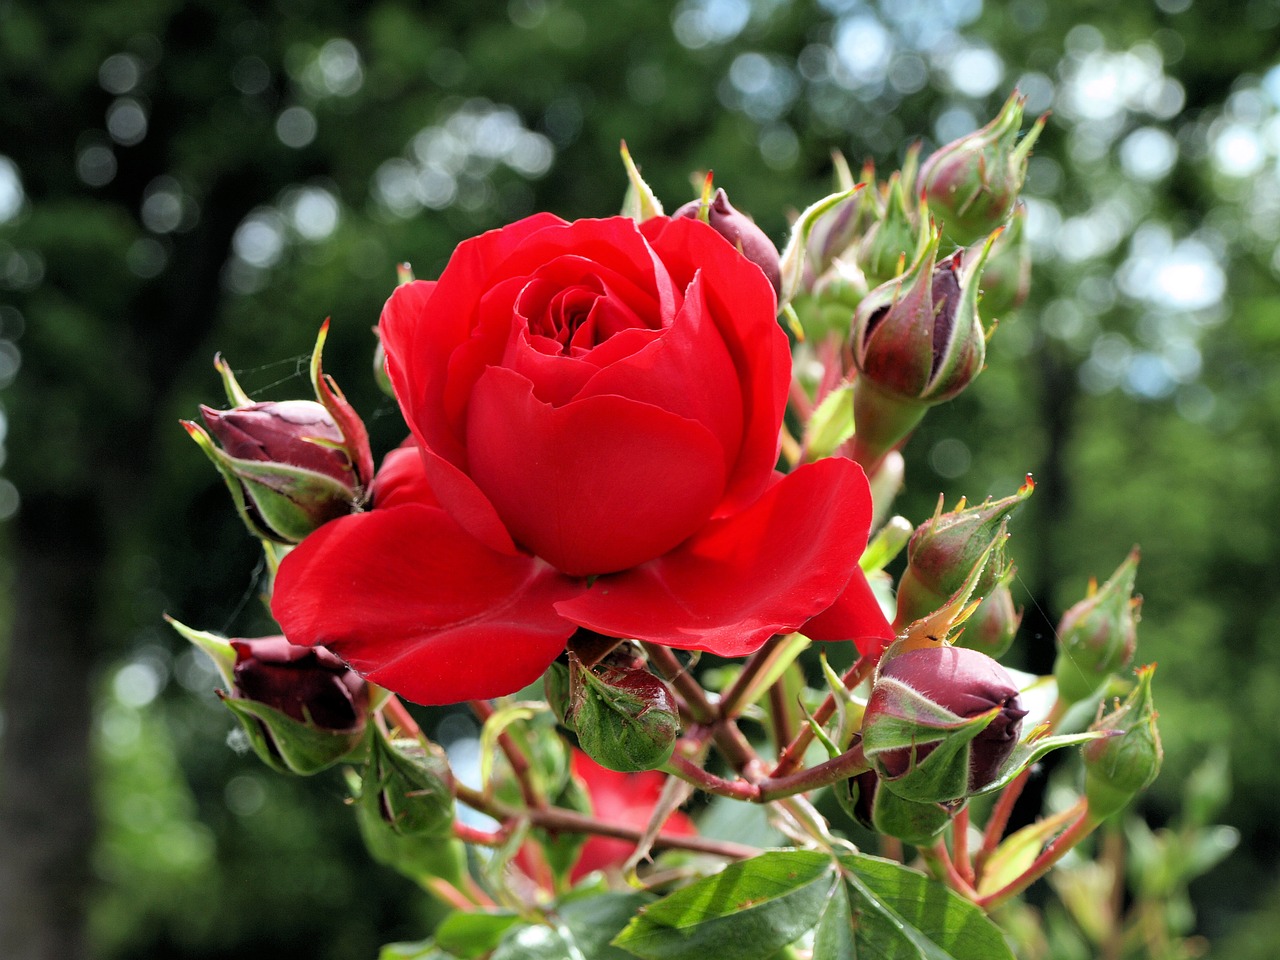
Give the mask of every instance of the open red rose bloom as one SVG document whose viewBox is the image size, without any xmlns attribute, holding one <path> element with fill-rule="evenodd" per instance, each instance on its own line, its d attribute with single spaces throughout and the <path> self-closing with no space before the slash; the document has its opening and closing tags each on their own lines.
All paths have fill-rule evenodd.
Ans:
<svg viewBox="0 0 1280 960">
<path fill-rule="evenodd" d="M 390 376 L 413 437 L 386 459 L 373 485 L 373 509 L 326 523 L 284 558 L 272 607 L 291 643 L 324 644 L 369 679 L 420 703 L 443 703 L 512 693 L 541 676 L 576 628 L 733 657 L 752 652 L 773 634 L 800 630 L 816 640 L 855 640 L 863 651 L 878 649 L 892 634 L 857 564 L 871 523 L 871 499 L 863 471 L 853 461 L 831 457 L 782 476 L 774 471 L 791 373 L 790 344 L 776 320 L 776 296 L 764 273 L 705 223 L 690 219 L 564 221 L 543 213 L 460 244 L 438 281 L 405 284 L 386 303 L 380 326 Z"/>
</svg>

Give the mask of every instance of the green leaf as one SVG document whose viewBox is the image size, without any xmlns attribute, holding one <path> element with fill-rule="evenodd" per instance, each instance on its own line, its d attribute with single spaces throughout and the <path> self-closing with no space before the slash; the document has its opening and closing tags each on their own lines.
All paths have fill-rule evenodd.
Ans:
<svg viewBox="0 0 1280 960">
<path fill-rule="evenodd" d="M 645 893 L 610 893 L 570 900 L 548 914 L 546 924 L 525 925 L 509 930 L 493 953 L 491 960 L 633 960 L 628 954 L 608 944 L 612 938 L 652 896 Z"/>
<path fill-rule="evenodd" d="M 1024 873 L 1034 862 L 1043 847 L 1072 820 L 1078 811 L 1068 808 L 1020 829 L 1003 840 L 988 859 L 978 892 L 985 895 L 1000 889 Z"/>
<path fill-rule="evenodd" d="M 613 942 L 645 960 L 764 960 L 814 927 L 829 896 L 834 879 L 833 864 L 828 855 L 806 851 L 775 851 L 728 866 L 722 872 L 685 887 L 642 911 Z"/>
<path fill-rule="evenodd" d="M 975 905 L 922 874 L 893 862 L 855 853 L 838 859 L 845 879 L 827 903 L 815 942 L 814 960 L 830 960 L 871 956 L 888 960 L 1015 960 L 1001 930 Z M 847 896 L 848 923 L 852 928 L 853 952 L 819 952 L 819 947 L 837 949 L 850 942 L 844 926 L 846 905 L 840 899 Z"/>
<path fill-rule="evenodd" d="M 509 928 L 520 920 L 517 914 L 507 911 L 490 912 L 482 911 L 473 912 L 455 911 L 445 916 L 436 929 L 435 940 L 439 947 L 467 960 L 481 956 L 495 949 Z"/>
</svg>

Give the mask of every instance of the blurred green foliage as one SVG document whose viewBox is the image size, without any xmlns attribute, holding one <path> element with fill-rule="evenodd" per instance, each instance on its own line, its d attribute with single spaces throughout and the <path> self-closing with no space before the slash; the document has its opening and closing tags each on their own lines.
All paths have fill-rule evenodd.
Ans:
<svg viewBox="0 0 1280 960">
<path fill-rule="evenodd" d="M 928 149 L 985 121 L 1015 82 L 1051 117 L 1028 178 L 1036 266 L 1031 302 L 999 325 L 984 374 L 967 394 L 930 414 L 908 448 L 908 485 L 898 509 L 919 521 L 938 497 L 1008 495 L 1032 471 L 1040 487 L 1013 527 L 1024 666 L 1048 670 L 1055 617 L 1141 543 L 1139 659 L 1160 661 L 1159 704 L 1168 759 L 1145 810 L 1157 826 L 1173 815 L 1182 783 L 1209 749 L 1225 745 L 1236 759 L 1226 820 L 1242 831 L 1246 848 L 1193 888 L 1201 926 L 1225 957 L 1271 956 L 1280 836 L 1274 816 L 1279 740 L 1280 655 L 1268 640 L 1280 626 L 1277 449 L 1280 409 L 1277 243 L 1280 238 L 1280 71 L 1270 39 L 1280 19 L 1278 0 L 1159 0 L 1155 3 L 794 0 L 515 0 L 496 7 L 383 0 L 358 9 L 332 3 L 96 3 L 0 3 L 0 515 L 0 583 L 20 582 L 28 544 L 76 552 L 96 532 L 107 546 L 83 592 L 97 643 L 82 655 L 96 703 L 93 737 L 100 832 L 93 852 L 92 940 L 100 957 L 221 957 L 264 948 L 276 957 L 371 957 L 380 942 L 419 935 L 425 907 L 401 880 L 367 863 L 336 779 L 290 782 L 225 747 L 230 720 L 208 694 L 214 679 L 159 621 L 165 610 L 198 627 L 251 636 L 274 630 L 256 598 L 257 547 L 241 530 L 219 480 L 174 422 L 221 398 L 210 358 L 220 349 L 255 398 L 306 395 L 305 361 L 320 320 L 334 318 L 326 364 L 369 423 L 378 452 L 400 441 L 404 427 L 371 378 L 372 327 L 402 259 L 434 277 L 459 239 L 541 208 L 572 218 L 615 213 L 625 185 L 617 147 L 623 138 L 668 209 L 694 195 L 690 174 L 705 169 L 778 240 L 789 214 L 826 192 L 832 148 L 890 169 L 917 135 Z M 0 654 L 13 611 L 0 596 Z M 42 656 L 29 642 L 8 656 Z"/>
</svg>

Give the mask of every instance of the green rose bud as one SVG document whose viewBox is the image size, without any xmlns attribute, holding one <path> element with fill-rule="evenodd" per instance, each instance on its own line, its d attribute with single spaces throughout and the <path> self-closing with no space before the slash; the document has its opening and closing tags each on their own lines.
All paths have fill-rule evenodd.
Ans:
<svg viewBox="0 0 1280 960">
<path fill-rule="evenodd" d="M 1009 586 L 1003 581 L 993 588 L 965 623 L 964 629 L 955 640 L 956 646 L 979 651 L 995 659 L 1001 658 L 1011 647 L 1022 618 L 1022 612 L 1016 607 Z"/>
<path fill-rule="evenodd" d="M 620 669 L 609 666 L 587 668 L 575 657 L 570 657 L 570 667 L 572 688 L 570 719 L 583 750 L 600 765 L 619 772 L 633 772 L 658 768 L 671 756 L 680 727 L 679 715 L 670 691 L 663 682 L 643 668 Z"/>
<path fill-rule="evenodd" d="M 1074 703 L 1094 695 L 1110 676 L 1127 668 L 1132 661 L 1136 646 L 1136 627 L 1139 620 L 1141 598 L 1132 595 L 1140 556 L 1136 546 L 1109 580 L 1100 588 L 1093 582 L 1086 597 L 1066 611 L 1058 627 L 1058 650 L 1054 671 L 1060 698 L 1067 703 Z"/>
<path fill-rule="evenodd" d="M 1008 219 L 1024 182 L 1030 152 L 1046 121 L 1041 117 L 1019 143 L 1025 99 L 1015 91 L 989 124 L 942 147 L 924 161 L 919 174 L 920 189 L 937 217 L 943 222 L 947 236 L 958 244 L 967 245 L 992 232 Z"/>
<path fill-rule="evenodd" d="M 963 499 L 953 511 L 944 513 L 941 498 L 933 518 L 919 525 L 908 544 L 908 565 L 901 578 L 898 590 L 895 626 L 898 630 L 940 608 L 965 582 L 975 565 L 996 538 L 1001 538 L 972 590 L 976 596 L 987 597 L 1005 578 L 1009 568 L 1003 546 L 1003 529 L 1012 512 L 1035 491 L 1030 476 L 1014 495 L 966 508 Z"/>
<path fill-rule="evenodd" d="M 1081 749 L 1086 772 L 1085 791 L 1092 818 L 1102 819 L 1124 808 L 1136 794 L 1151 784 L 1159 773 L 1163 758 L 1162 746 L 1156 722 L 1158 715 L 1154 708 L 1151 685 L 1155 667 L 1151 665 L 1137 670 L 1137 684 L 1122 704 L 1104 717 L 1099 706 L 1099 717 L 1089 730 L 1113 732 L 1111 736 L 1087 742 Z"/>
</svg>

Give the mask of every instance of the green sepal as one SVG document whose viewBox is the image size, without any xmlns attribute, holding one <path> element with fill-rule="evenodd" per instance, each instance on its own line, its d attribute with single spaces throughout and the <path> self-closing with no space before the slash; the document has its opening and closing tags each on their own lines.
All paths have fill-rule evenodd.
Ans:
<svg viewBox="0 0 1280 960">
<path fill-rule="evenodd" d="M 622 216 L 631 218 L 638 223 L 663 215 L 663 207 L 659 199 L 642 177 L 624 141 L 619 149 L 628 178 L 628 185 L 621 212 Z"/>
<path fill-rule="evenodd" d="M 241 386 L 230 367 L 220 353 L 216 353 L 214 360 L 214 366 L 223 381 L 224 389 L 230 404 L 234 407 L 240 407 L 252 405 L 253 401 Z"/>
<path fill-rule="evenodd" d="M 369 763 L 365 776 L 362 802 L 373 805 L 392 831 L 402 835 L 446 836 L 450 834 L 455 813 L 451 774 L 443 750 L 435 744 L 416 739 L 389 740 L 376 725 L 371 725 Z"/>
<path fill-rule="evenodd" d="M 813 203 L 802 212 L 794 223 L 789 237 L 780 258 L 781 291 L 779 309 L 791 302 L 800 290 L 803 282 L 808 240 L 820 218 L 840 204 L 855 197 L 862 185 L 857 186 L 831 194 Z"/>
<path fill-rule="evenodd" d="M 374 475 L 373 460 L 366 427 L 332 377 L 325 375 L 322 369 L 322 351 L 328 336 L 329 322 L 327 318 L 321 325 L 310 362 L 310 378 L 317 400 L 326 408 L 344 438 L 341 446 L 352 464 L 361 493 L 366 493 Z"/>
<path fill-rule="evenodd" d="M 219 691 L 222 700 L 240 722 L 255 752 L 269 766 L 280 772 L 308 776 L 328 768 L 345 759 L 357 760 L 363 737 L 363 729 L 355 728 L 350 731 L 327 731 L 297 720 L 274 708 L 258 701 L 224 695 Z"/>
<path fill-rule="evenodd" d="M 622 683 L 641 682 L 641 687 L 629 688 L 600 676 L 571 656 L 570 669 L 574 690 L 573 724 L 581 747 L 596 763 L 619 772 L 635 772 L 657 769 L 671 757 L 680 728 L 680 721 L 670 694 L 660 680 L 644 671 L 636 671 L 623 677 Z"/>
<path fill-rule="evenodd" d="M 883 712 L 862 731 L 864 752 L 880 774 L 882 786 L 907 799 L 922 802 L 938 802 L 959 799 L 969 794 L 970 744 L 1004 709 L 999 705 L 969 718 L 962 718 L 940 706 L 907 685 L 893 679 L 883 677 L 877 680 L 877 687 L 886 685 L 894 690 L 892 702 L 897 715 Z M 911 751 L 908 771 L 892 779 L 876 761 L 881 753 L 902 750 Z M 922 758 L 919 754 L 922 747 L 932 747 Z"/>
<path fill-rule="evenodd" d="M 355 491 L 327 475 L 303 468 L 231 457 L 215 445 L 205 430 L 193 423 L 183 421 L 183 425 L 222 475 L 242 520 L 257 538 L 288 544 L 298 543 L 325 522 L 350 513 L 356 506 Z"/>
<path fill-rule="evenodd" d="M 928 846 L 944 831 L 951 822 L 957 810 L 937 802 L 919 802 L 907 799 L 888 789 L 878 789 L 872 805 L 872 826 L 878 832 L 917 846 Z"/>
<path fill-rule="evenodd" d="M 1006 786 L 1024 770 L 1052 751 L 1065 747 L 1079 745 L 1110 736 L 1106 731 L 1093 731 L 1036 738 L 1036 730 L 1031 735 L 1020 742 L 1001 766 L 995 780 L 974 795 L 985 795 L 1001 789 Z"/>
<path fill-rule="evenodd" d="M 805 427 L 804 444 L 808 460 L 815 461 L 829 456 L 840 446 L 853 436 L 855 428 L 854 419 L 853 384 L 847 383 L 836 388 L 826 395 L 813 413 Z"/>
<path fill-rule="evenodd" d="M 350 777 L 360 832 L 367 848 L 374 859 L 421 883 L 438 877 L 457 887 L 466 873 L 466 849 L 461 842 L 451 838 L 453 803 L 451 796 L 442 795 L 438 775 L 440 758 L 418 744 L 423 751 L 422 758 L 412 758 L 386 741 L 384 735 L 370 724 L 370 759 L 359 779 L 353 772 Z M 416 796 L 415 783 L 421 786 L 422 793 Z"/>
<path fill-rule="evenodd" d="M 228 691 L 234 689 L 234 670 L 236 659 L 235 651 L 228 639 L 211 633 L 196 630 L 183 624 L 167 614 L 163 617 L 180 635 L 209 656 L 218 672 Z"/>
</svg>

